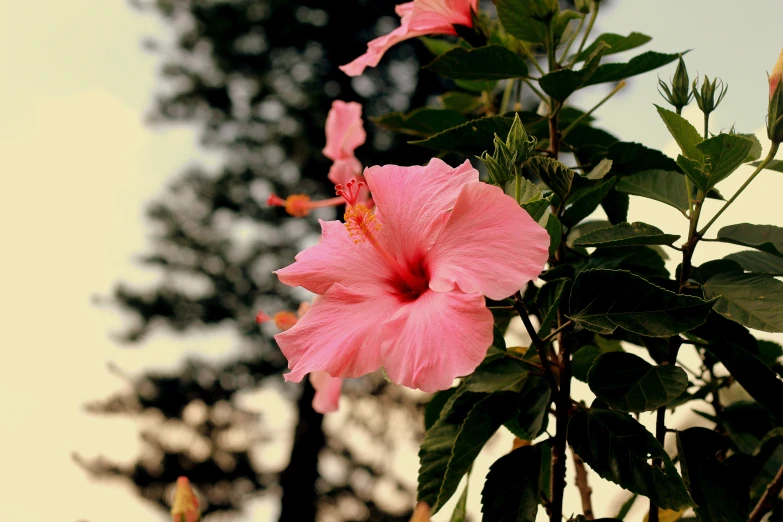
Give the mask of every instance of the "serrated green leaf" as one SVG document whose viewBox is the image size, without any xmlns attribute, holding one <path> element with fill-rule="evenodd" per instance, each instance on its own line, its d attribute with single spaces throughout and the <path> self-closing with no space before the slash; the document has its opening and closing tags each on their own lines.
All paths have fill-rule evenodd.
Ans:
<svg viewBox="0 0 783 522">
<path fill-rule="evenodd" d="M 514 119 L 497 115 L 473 120 L 440 132 L 422 140 L 408 142 L 432 149 L 450 152 L 477 155 L 488 149 L 493 142 L 495 135 L 506 136 L 510 129 Z"/>
<path fill-rule="evenodd" d="M 581 236 L 574 241 L 574 246 L 593 247 L 610 247 L 652 245 L 670 245 L 679 239 L 679 235 L 666 234 L 656 227 L 640 222 L 622 223 L 614 226 L 593 231 Z"/>
<path fill-rule="evenodd" d="M 671 171 L 677 171 L 678 167 L 676 162 L 664 154 L 660 151 L 646 147 L 638 143 L 632 142 L 616 142 L 607 148 L 607 157 L 613 161 L 612 171 L 618 174 L 625 175 L 634 174 L 653 169 L 657 169 Z"/>
<path fill-rule="evenodd" d="M 694 509 L 699 519 L 704 522 L 746 522 L 750 508 L 749 485 L 742 472 L 738 472 L 729 462 L 723 463 L 718 460 L 716 455 L 725 449 L 724 437 L 714 431 L 699 427 L 694 427 L 677 433 L 677 447 L 684 481 L 694 502 Z"/>
<path fill-rule="evenodd" d="M 524 165 L 535 175 L 544 181 L 550 189 L 562 198 L 570 192 L 575 173 L 564 164 L 555 159 L 542 156 L 532 156 Z"/>
<path fill-rule="evenodd" d="M 446 77 L 461 80 L 496 80 L 525 77 L 529 74 L 527 65 L 523 58 L 517 54 L 502 46 L 492 45 L 473 49 L 454 48 L 438 57 L 424 68 Z"/>
<path fill-rule="evenodd" d="M 739 135 L 750 140 L 752 143 L 751 149 L 744 161 L 745 162 L 750 162 L 760 159 L 763 149 L 761 144 L 755 134 L 749 134 L 743 133 Z"/>
<path fill-rule="evenodd" d="M 603 400 L 614 409 L 626 412 L 637 412 L 652 411 L 667 404 L 681 395 L 688 387 L 688 378 L 684 370 L 674 365 L 661 365 L 653 366 L 634 354 L 623 352 L 613 352 L 599 356 L 594 363 L 588 375 L 588 384 L 597 397 Z"/>
<path fill-rule="evenodd" d="M 451 388 L 446 390 L 436 392 L 425 408 L 424 417 L 424 423 L 425 431 L 429 429 L 439 418 L 444 407 L 457 391 L 457 388 Z"/>
<path fill-rule="evenodd" d="M 642 172 L 621 178 L 617 183 L 615 187 L 618 191 L 655 200 L 666 204 L 684 212 L 688 209 L 688 198 L 684 175 L 677 172 L 656 169 Z"/>
<path fill-rule="evenodd" d="M 573 415 L 569 423 L 567 438 L 574 451 L 601 477 L 617 484 L 630 491 L 650 498 L 657 506 L 667 509 L 679 509 L 690 505 L 690 499 L 682 480 L 668 455 L 651 433 L 627 414 L 594 408 L 587 411 L 580 411 Z M 652 458 L 659 458 L 663 465 L 663 470 L 652 464 Z"/>
<path fill-rule="evenodd" d="M 524 387 L 520 393 L 515 412 L 511 416 L 503 425 L 517 437 L 523 440 L 532 440 L 539 436 L 547 427 L 551 389 L 544 379 L 533 375 L 525 383 Z"/>
<path fill-rule="evenodd" d="M 420 464 L 418 482 L 418 500 L 425 502 L 432 507 L 432 512 L 436 513 L 449 499 L 455 492 L 461 479 L 468 470 L 484 445 L 513 412 L 516 404 L 516 393 L 506 392 L 489 394 L 464 392 L 452 404 L 451 411 L 441 414 L 440 418 L 426 433 L 419 452 Z"/>
<path fill-rule="evenodd" d="M 753 142 L 749 139 L 736 134 L 719 134 L 696 145 L 697 149 L 703 153 L 706 160 L 705 167 L 708 177 L 708 188 L 712 187 L 727 177 L 745 162 L 753 146 Z"/>
<path fill-rule="evenodd" d="M 585 60 L 596 50 L 597 46 L 603 43 L 609 46 L 604 55 L 616 54 L 639 47 L 649 42 L 652 38 L 649 36 L 636 32 L 632 32 L 628 36 L 624 36 L 613 33 L 606 33 L 602 34 L 595 39 L 591 45 L 584 49 L 577 57 L 577 61 Z"/>
<path fill-rule="evenodd" d="M 584 268 L 589 269 L 600 268 L 605 269 L 626 270 L 645 278 L 663 278 L 668 279 L 669 273 L 666 269 L 664 260 L 658 252 L 650 247 L 625 247 L 599 248 L 594 251 Z"/>
<path fill-rule="evenodd" d="M 653 284 L 630 272 L 619 270 L 592 269 L 581 272 L 577 277 L 571 292 L 570 303 L 571 319 L 590 330 L 599 333 L 610 334 L 618 327 L 640 335 L 652 337 L 666 337 L 687 331 L 701 324 L 706 320 L 713 303 L 690 296 L 676 294 Z"/>
<path fill-rule="evenodd" d="M 469 120 L 461 114 L 453 110 L 426 108 L 417 109 L 409 113 L 391 113 L 370 119 L 380 126 L 391 131 L 416 136 L 427 137 L 462 124 Z"/>
<path fill-rule="evenodd" d="M 718 297 L 714 310 L 729 319 L 747 327 L 768 332 L 783 332 L 783 283 L 772 276 L 740 273 L 720 273 L 709 279 L 704 286 L 705 296 L 712 298 Z"/>
<path fill-rule="evenodd" d="M 724 259 L 733 261 L 737 263 L 746 271 L 758 274 L 764 274 L 776 276 L 783 276 L 783 258 L 772 255 L 765 252 L 751 251 L 743 251 L 725 256 Z"/>
<path fill-rule="evenodd" d="M 469 376 L 465 380 L 464 391 L 490 393 L 500 391 L 507 391 L 520 392 L 528 378 L 530 367 L 529 365 L 511 356 L 505 356 L 482 364 Z"/>
<path fill-rule="evenodd" d="M 742 224 L 730 225 L 722 228 L 718 231 L 717 236 L 718 241 L 750 247 L 779 257 L 783 257 L 783 227 L 768 225 L 758 225 L 743 223 Z"/>
<path fill-rule="evenodd" d="M 587 86 L 592 85 L 609 82 L 615 82 L 654 70 L 678 59 L 681 54 L 665 54 L 652 51 L 648 51 L 633 58 L 628 63 L 614 62 L 600 65 L 595 72 L 586 83 Z"/>
<path fill-rule="evenodd" d="M 481 106 L 482 102 L 480 97 L 475 94 L 461 91 L 452 91 L 444 93 L 440 96 L 440 100 L 444 109 L 454 111 L 464 115 L 473 112 Z"/>
<path fill-rule="evenodd" d="M 546 23 L 532 17 L 533 13 L 530 0 L 497 0 L 496 5 L 498 16 L 504 28 L 508 33 L 521 40 L 534 43 L 543 43 L 546 39 Z"/>
<path fill-rule="evenodd" d="M 709 184 L 709 178 L 707 174 L 704 170 L 702 163 L 697 160 L 688 158 L 682 155 L 678 155 L 677 160 L 677 165 L 687 178 L 691 180 L 697 189 L 704 191 L 708 190 Z"/>
<path fill-rule="evenodd" d="M 542 196 L 540 190 L 532 182 L 525 178 L 520 178 L 520 200 L 521 204 L 529 203 L 533 201 L 541 200 Z M 516 180 L 512 180 L 507 187 L 507 194 L 510 189 L 514 194 L 515 188 Z"/>
<path fill-rule="evenodd" d="M 564 101 L 574 92 L 582 87 L 590 84 L 590 80 L 599 68 L 600 59 L 606 47 L 604 44 L 600 44 L 578 72 L 571 69 L 561 69 L 550 72 L 542 76 L 539 80 L 539 85 L 544 92 L 560 102 Z"/>
<path fill-rule="evenodd" d="M 604 353 L 619 352 L 623 351 L 619 344 L 614 344 L 604 343 L 604 346 L 592 345 L 587 345 L 580 348 L 575 353 L 572 358 L 572 373 L 575 378 L 583 382 L 587 383 L 589 372 L 598 357 Z"/>
<path fill-rule="evenodd" d="M 704 163 L 704 153 L 696 146 L 702 142 L 702 137 L 693 125 L 684 118 L 676 113 L 662 107 L 655 105 L 659 115 L 666 125 L 668 130 L 679 146 L 684 156 L 690 159 L 696 160 L 700 163 Z"/>
<path fill-rule="evenodd" d="M 535 522 L 538 506 L 538 485 L 541 466 L 541 449 L 537 446 L 525 446 L 517 449 L 499 459 L 490 467 L 482 493 L 482 521 L 487 522 Z"/>
<path fill-rule="evenodd" d="M 551 204 L 552 196 L 551 193 L 548 197 L 539 199 L 534 199 L 525 203 L 521 204 L 521 207 L 526 210 L 534 221 L 539 222 L 544 217 Z"/>
<path fill-rule="evenodd" d="M 562 215 L 562 220 L 567 226 L 571 227 L 590 216 L 605 199 L 615 185 L 615 179 L 608 179 L 602 180 L 591 186 L 572 191 L 568 199 L 568 204 Z"/>
</svg>

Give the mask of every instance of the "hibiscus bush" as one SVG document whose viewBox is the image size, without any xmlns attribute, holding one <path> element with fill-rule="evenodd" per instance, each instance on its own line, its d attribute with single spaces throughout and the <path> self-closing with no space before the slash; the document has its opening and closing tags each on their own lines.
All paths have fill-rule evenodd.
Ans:
<svg viewBox="0 0 783 522">
<path fill-rule="evenodd" d="M 305 288 L 315 296 L 296 313 L 281 311 L 273 317 L 281 332 L 275 338 L 290 365 L 286 380 L 298 382 L 308 376 L 318 392 L 313 406 L 323 413 L 338 409 L 342 380 L 381 370 L 392 383 L 434 393 L 423 417 L 426 433 L 420 449 L 417 516 L 423 521 L 453 497 L 485 443 L 501 428 L 516 436 L 515 449 L 492 464 L 482 491 L 483 521 L 533 521 L 542 507 L 553 522 L 572 514 L 563 510 L 567 458 L 573 458 L 584 519 L 594 519 L 589 473 L 615 483 L 633 495 L 616 518 L 622 519 L 638 496 L 649 499 L 649 521 L 691 512 L 704 521 L 783 520 L 783 370 L 781 345 L 756 339 L 752 331 L 783 333 L 783 227 L 742 223 L 717 228 L 712 225 L 763 169 L 783 170 L 774 157 L 783 138 L 783 61 L 769 75 L 768 150 L 751 134 L 711 129 L 710 118 L 728 91 L 720 78 L 690 79 L 682 53 L 641 52 L 623 62 L 609 56 L 634 50 L 651 40 L 641 33 L 592 35 L 600 1 L 574 1 L 574 10 L 562 9 L 556 0 L 499 0 L 480 7 L 477 0 L 416 0 L 396 6 L 401 26 L 369 43 L 366 52 L 340 69 L 354 77 L 379 64 L 385 51 L 402 40 L 419 37 L 434 56 L 427 69 L 440 75 L 453 87 L 430 106 L 374 118 L 374 124 L 413 137 L 413 145 L 430 149 L 435 157 L 424 165 L 361 165 L 354 151 L 366 141 L 361 104 L 335 101 L 326 123 L 324 155 L 334 162 L 328 174 L 337 196 L 318 201 L 305 194 L 271 195 L 268 202 L 299 218 L 320 207 L 339 206 L 343 220 L 323 221 L 320 241 L 299 253 L 293 263 L 275 272 L 283 284 Z M 625 86 L 625 79 L 677 62 L 671 81 L 659 80 L 658 115 L 682 151 L 675 160 L 640 143 L 627 142 L 594 125 L 593 112 Z M 663 231 L 652 223 L 626 222 L 632 195 L 675 208 L 683 215 L 680 230 Z M 694 265 L 693 256 L 701 241 L 716 241 L 745 247 L 729 256 Z M 615 86 L 600 103 L 586 111 L 570 104 L 575 92 L 598 83 Z M 688 405 L 714 427 L 667 428 L 667 414 Z M 720 183 L 748 162 L 756 168 L 735 194 L 722 194 Z M 513 317 L 521 318 L 530 346 L 507 346 L 504 337 Z M 684 106 L 695 102 L 703 114 L 704 128 L 698 130 L 680 115 Z M 585 381 L 596 398 L 589 403 L 573 399 L 572 380 Z M 740 385 L 748 400 L 723 401 L 723 389 Z M 538 111 L 522 111 L 521 100 L 530 93 L 541 99 Z M 466 487 L 451 520 L 465 520 Z M 644 411 L 656 416 L 654 433 L 638 421 Z M 682 259 L 673 274 L 666 268 L 667 253 Z M 685 368 L 677 358 L 688 352 L 699 366 Z M 707 198 L 719 201 L 716 213 L 702 211 Z"/>
</svg>

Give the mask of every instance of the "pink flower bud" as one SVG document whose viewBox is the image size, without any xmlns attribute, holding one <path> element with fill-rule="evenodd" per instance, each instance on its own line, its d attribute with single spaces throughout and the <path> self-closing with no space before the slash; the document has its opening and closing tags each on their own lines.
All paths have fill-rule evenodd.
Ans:
<svg viewBox="0 0 783 522">
<path fill-rule="evenodd" d="M 778 84 L 783 76 L 783 50 L 782 50 L 774 67 L 769 77 L 770 95 L 771 99 L 776 89 Z"/>
<path fill-rule="evenodd" d="M 177 479 L 174 501 L 171 511 L 172 522 L 198 522 L 200 518 L 199 501 L 192 489 L 189 481 L 187 477 L 182 476 Z"/>
</svg>

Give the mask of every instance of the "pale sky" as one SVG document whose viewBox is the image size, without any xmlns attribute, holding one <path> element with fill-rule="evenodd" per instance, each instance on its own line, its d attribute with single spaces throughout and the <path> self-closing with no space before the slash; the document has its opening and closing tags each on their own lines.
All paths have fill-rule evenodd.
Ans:
<svg viewBox="0 0 783 522">
<path fill-rule="evenodd" d="M 98 309 L 91 301 L 92 295 L 106 295 L 115 281 L 154 282 L 154 276 L 139 269 L 132 260 L 145 249 L 146 230 L 142 206 L 159 192 L 167 178 L 191 161 L 218 161 L 199 149 L 194 131 L 183 128 L 148 128 L 143 121 L 155 81 L 157 58 L 142 51 L 140 40 L 161 30 L 153 19 L 133 12 L 123 0 L 0 0 L 0 171 L 7 182 L 0 196 L 0 225 L 7 252 L 0 274 L 3 324 L 0 343 L 8 358 L 0 373 L 0 409 L 2 413 L 4 453 L 0 483 L 0 519 L 4 522 L 72 521 L 119 522 L 167 519 L 116 483 L 94 483 L 70 458 L 74 450 L 89 458 L 102 453 L 130 463 L 140 447 L 138 428 L 132 421 L 94 417 L 82 412 L 85 401 L 103 398 L 124 384 L 105 369 L 109 361 L 132 373 L 147 367 L 171 368 L 185 354 L 199 354 L 213 361 L 224 357 L 238 344 L 229 331 L 211 331 L 179 338 L 158 333 L 140 347 L 128 348 L 116 344 L 109 335 L 122 329 L 124 319 L 113 309 Z M 767 89 L 766 77 L 783 45 L 779 24 L 783 7 L 778 1 L 688 0 L 620 0 L 599 19 L 595 33 L 640 31 L 655 38 L 646 48 L 667 52 L 694 49 L 686 58 L 690 71 L 720 76 L 730 84 L 730 91 L 714 118 L 713 132 L 735 124 L 738 131 L 763 133 Z M 596 114 L 601 126 L 629 141 L 638 141 L 675 155 L 677 151 L 651 104 L 663 102 L 657 94 L 655 72 L 639 78 Z M 783 174 L 766 171 L 716 225 L 742 220 L 762 224 L 779 224 Z M 686 222 L 666 205 L 634 199 L 630 219 L 650 222 L 671 233 L 686 233 Z M 480 521 L 480 490 L 488 464 L 510 449 L 510 437 L 505 433 L 493 441 L 476 464 L 470 490 L 470 511 Z M 603 485 L 591 474 L 597 516 L 612 516 L 626 495 L 613 486 Z M 241 520 L 273 521 L 275 507 L 260 501 Z M 696 262 L 733 250 L 713 243 L 700 246 Z M 731 194 L 749 173 L 744 168 L 719 186 L 724 194 Z M 608 90 L 598 85 L 578 103 L 586 109 Z M 414 453 L 398 461 L 414 482 L 417 464 Z M 565 512 L 579 512 L 577 493 L 572 487 Z M 693 105 L 684 114 L 700 128 L 700 115 Z M 642 520 L 641 501 L 628 520 Z M 434 520 L 449 520 L 449 505 Z M 673 74 L 673 65 L 659 71 L 662 78 Z M 285 414 L 280 414 L 281 430 L 291 423 Z M 25 390 L 22 404 L 14 399 L 17 390 Z M 247 402 L 261 405 L 258 393 Z M 577 392 L 589 396 L 583 385 L 577 385 Z"/>
</svg>

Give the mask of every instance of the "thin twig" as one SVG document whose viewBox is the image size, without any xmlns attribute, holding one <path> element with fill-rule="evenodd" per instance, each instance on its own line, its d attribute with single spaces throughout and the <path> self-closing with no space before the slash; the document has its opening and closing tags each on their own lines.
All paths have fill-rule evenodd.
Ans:
<svg viewBox="0 0 783 522">
<path fill-rule="evenodd" d="M 592 490 L 589 485 L 588 480 L 588 474 L 584 462 L 575 452 L 571 446 L 571 451 L 574 461 L 575 472 L 576 476 L 575 480 L 575 484 L 579 490 L 582 504 L 582 509 L 584 516 L 587 520 L 594 520 L 594 516 L 591 498 Z"/>
<path fill-rule="evenodd" d="M 542 339 L 542 343 L 548 343 L 554 339 L 557 335 L 559 333 L 566 328 L 572 325 L 573 321 L 569 320 L 557 328 L 548 335 Z"/>
<path fill-rule="evenodd" d="M 553 393 L 557 393 L 558 389 L 548 356 L 547 346 L 538 335 L 529 318 L 528 311 L 521 300 L 521 296 L 518 291 L 515 295 L 515 302 L 514 307 L 522 320 L 524 325 L 539 356 L 544 372 L 544 376 L 548 383 Z"/>
<path fill-rule="evenodd" d="M 774 479 L 769 484 L 765 492 L 752 512 L 748 521 L 749 522 L 760 522 L 764 516 L 774 507 L 775 502 L 783 489 L 783 464 L 778 471 Z"/>
</svg>

